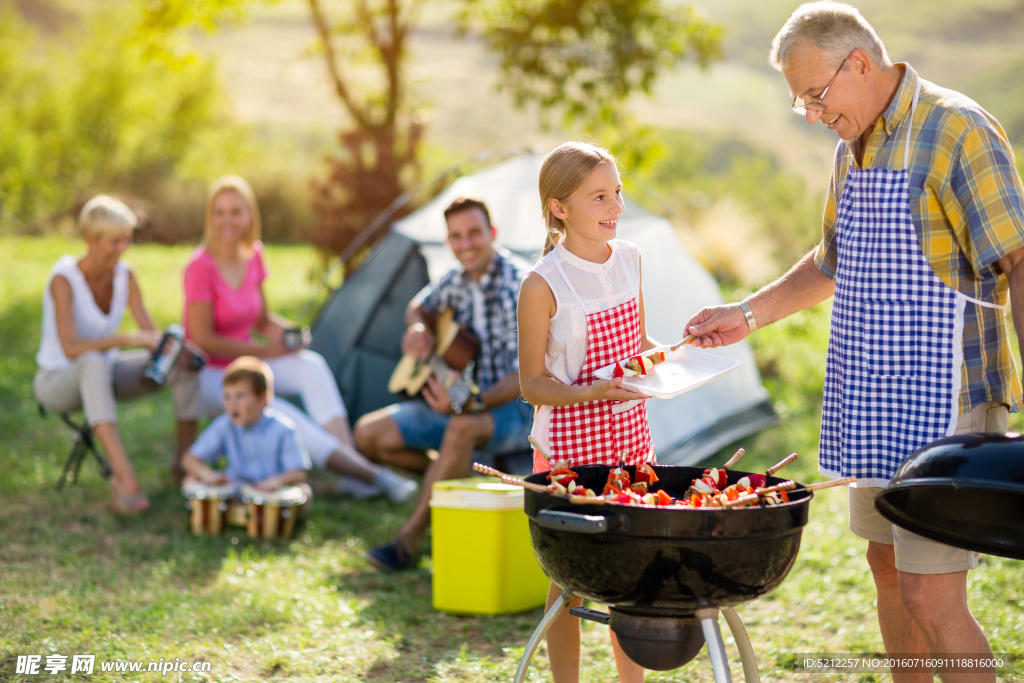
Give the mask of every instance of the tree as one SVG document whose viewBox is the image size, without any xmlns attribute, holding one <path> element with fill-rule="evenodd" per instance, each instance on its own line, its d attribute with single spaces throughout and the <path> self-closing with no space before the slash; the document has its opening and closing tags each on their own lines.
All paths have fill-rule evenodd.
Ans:
<svg viewBox="0 0 1024 683">
<path fill-rule="evenodd" d="M 659 72 L 690 56 L 703 68 L 720 55 L 721 28 L 692 9 L 673 9 L 658 0 L 460 0 L 457 23 L 463 33 L 476 32 L 499 58 L 502 85 L 520 108 L 535 104 L 546 113 L 561 112 L 563 121 L 587 128 L 621 152 L 627 148 L 611 141 L 613 133 L 631 142 L 638 128 L 625 105 L 633 93 L 649 94 Z M 424 125 L 415 115 L 416 103 L 408 87 L 409 36 L 417 26 L 425 0 L 347 0 L 331 3 L 334 16 L 328 15 L 327 0 L 306 0 L 333 87 L 350 119 L 339 130 L 340 154 L 329 159 L 327 177 L 313 181 L 314 202 L 324 227 L 312 237 L 316 245 L 331 253 L 341 253 L 357 234 L 419 180 L 419 149 Z M 149 13 L 151 26 L 214 25 L 219 13 L 235 13 L 256 0 L 211 0 L 202 4 L 183 0 L 141 0 Z M 367 65 L 378 75 L 367 79 Z"/>
</svg>

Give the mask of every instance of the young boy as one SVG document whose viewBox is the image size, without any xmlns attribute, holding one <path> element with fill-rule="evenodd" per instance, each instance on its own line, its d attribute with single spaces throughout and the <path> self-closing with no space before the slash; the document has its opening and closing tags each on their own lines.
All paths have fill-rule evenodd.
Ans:
<svg viewBox="0 0 1024 683">
<path fill-rule="evenodd" d="M 312 492 L 306 481 L 306 472 L 311 466 L 309 456 L 297 438 L 292 424 L 266 407 L 273 394 L 273 375 L 266 363 L 252 356 L 243 356 L 231 363 L 226 369 L 223 381 L 223 397 L 225 413 L 214 419 L 183 457 L 182 465 L 187 474 L 186 482 L 192 478 L 210 486 L 230 483 L 247 484 L 265 491 L 274 491 L 286 486 L 299 486 L 306 493 L 307 501 L 299 511 L 305 511 L 312 502 Z M 228 459 L 225 472 L 215 471 L 209 466 L 222 455 Z"/>
</svg>

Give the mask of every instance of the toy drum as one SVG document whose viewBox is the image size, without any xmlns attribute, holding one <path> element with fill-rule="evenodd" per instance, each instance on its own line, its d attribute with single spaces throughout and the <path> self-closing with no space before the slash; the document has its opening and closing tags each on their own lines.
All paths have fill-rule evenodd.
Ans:
<svg viewBox="0 0 1024 683">
<path fill-rule="evenodd" d="M 242 487 L 242 500 L 248 507 L 248 518 L 247 531 L 250 538 L 291 538 L 300 507 L 306 503 L 307 497 L 302 488 L 295 486 L 287 486 L 274 491 L 263 491 L 247 485 Z"/>
<path fill-rule="evenodd" d="M 223 530 L 227 513 L 232 500 L 238 496 L 238 488 L 236 484 L 214 485 L 208 485 L 198 481 L 190 481 L 184 484 L 182 491 L 187 500 L 187 507 L 191 510 L 190 527 L 193 534 L 200 535 L 204 534 L 219 535 Z"/>
</svg>

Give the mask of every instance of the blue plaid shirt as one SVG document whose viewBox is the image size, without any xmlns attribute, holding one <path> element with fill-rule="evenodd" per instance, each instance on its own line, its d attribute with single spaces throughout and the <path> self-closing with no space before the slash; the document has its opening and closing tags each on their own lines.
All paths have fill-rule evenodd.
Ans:
<svg viewBox="0 0 1024 683">
<path fill-rule="evenodd" d="M 507 253 L 496 251 L 495 256 L 478 284 L 483 294 L 485 311 L 486 331 L 474 367 L 473 378 L 482 391 L 519 369 L 517 325 L 516 313 L 520 284 L 524 274 L 512 261 Z M 455 268 L 447 273 L 436 283 L 427 284 L 413 300 L 427 312 L 434 314 L 452 308 L 456 321 L 473 328 L 474 316 L 471 280 L 463 268 Z"/>
</svg>

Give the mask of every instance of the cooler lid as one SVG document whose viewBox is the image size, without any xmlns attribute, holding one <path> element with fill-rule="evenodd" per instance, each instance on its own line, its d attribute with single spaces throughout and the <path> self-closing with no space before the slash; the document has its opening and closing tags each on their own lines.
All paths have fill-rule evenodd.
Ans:
<svg viewBox="0 0 1024 683">
<path fill-rule="evenodd" d="M 433 486 L 430 502 L 431 507 L 467 509 L 507 510 L 523 508 L 523 489 L 517 486 L 505 484 L 491 478 L 472 477 L 468 478 L 436 482 Z"/>
</svg>

